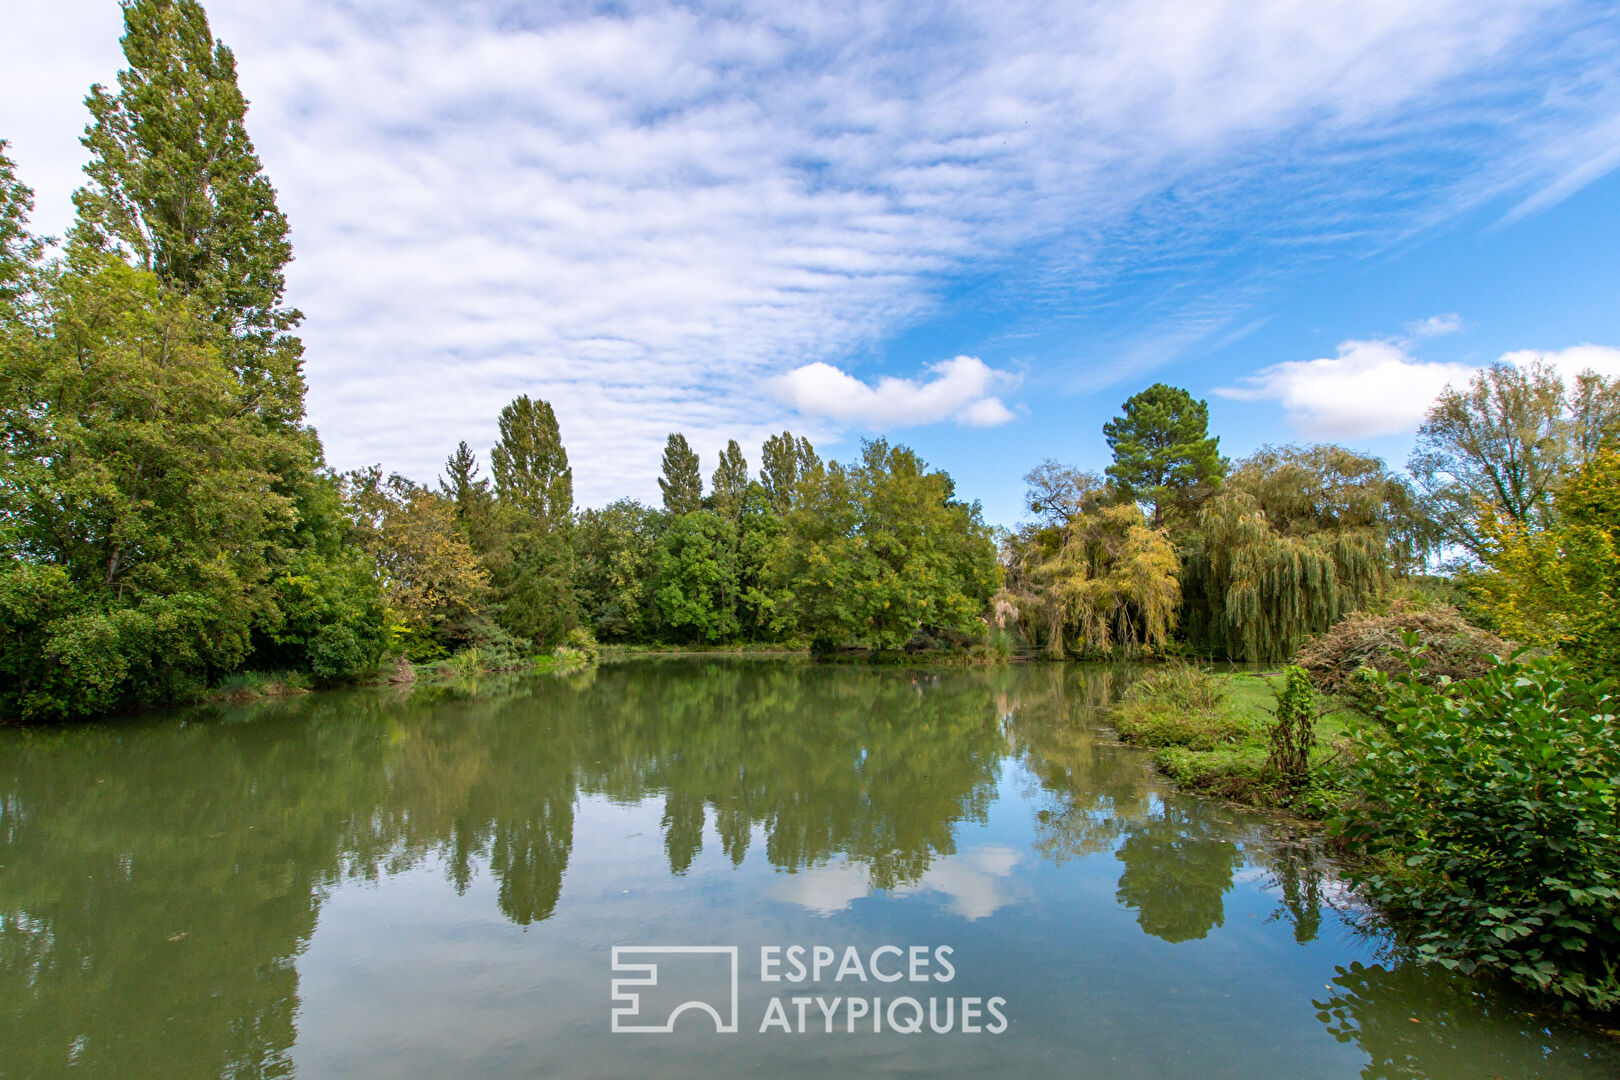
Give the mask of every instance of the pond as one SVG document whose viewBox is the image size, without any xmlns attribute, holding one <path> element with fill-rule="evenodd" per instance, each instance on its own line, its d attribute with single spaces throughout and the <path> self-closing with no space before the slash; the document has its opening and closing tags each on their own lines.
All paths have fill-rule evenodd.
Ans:
<svg viewBox="0 0 1620 1080">
<path fill-rule="evenodd" d="M 1114 742 L 1098 714 L 1130 677 L 1119 668 L 1032 664 L 988 671 L 820 666 L 792 659 L 632 659 L 573 675 L 458 688 L 375 688 L 57 731 L 0 730 L 0 1077 L 583 1077 L 1068 1076 L 1108 1078 L 1615 1077 L 1620 1067 L 1613 1045 L 1535 1014 L 1497 989 L 1413 966 L 1361 929 L 1354 903 L 1311 847 L 1256 816 L 1165 789 L 1141 754 Z"/>
</svg>

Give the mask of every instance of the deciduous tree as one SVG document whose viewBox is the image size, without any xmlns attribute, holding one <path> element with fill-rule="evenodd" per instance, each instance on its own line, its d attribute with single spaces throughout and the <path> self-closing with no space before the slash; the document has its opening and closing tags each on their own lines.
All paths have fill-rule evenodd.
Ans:
<svg viewBox="0 0 1620 1080">
<path fill-rule="evenodd" d="M 750 481 L 747 463 L 737 442 L 730 439 L 711 478 L 712 499 L 715 510 L 729 520 L 735 522 L 741 510 L 743 497 Z"/>
<path fill-rule="evenodd" d="M 302 345 L 292 333 L 302 315 L 283 304 L 284 269 L 292 256 L 287 223 L 245 128 L 246 102 L 237 84 L 233 52 L 211 35 L 204 10 L 196 0 L 125 0 L 123 50 L 129 66 L 118 74 L 116 93 L 94 85 L 87 99 L 92 118 L 82 141 L 92 155 L 85 169 L 90 182 L 73 197 L 79 214 L 73 238 L 92 249 L 118 249 L 166 283 L 197 299 L 199 311 L 225 333 L 220 348 L 239 379 L 246 401 L 271 423 L 293 425 L 303 417 Z"/>
</svg>

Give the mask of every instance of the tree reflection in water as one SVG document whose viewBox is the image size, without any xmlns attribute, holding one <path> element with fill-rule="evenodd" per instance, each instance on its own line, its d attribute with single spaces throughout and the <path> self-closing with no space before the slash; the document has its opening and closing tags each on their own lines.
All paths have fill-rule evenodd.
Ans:
<svg viewBox="0 0 1620 1080">
<path fill-rule="evenodd" d="M 1314 1002 L 1328 1031 L 1341 1042 L 1355 1042 L 1370 1058 L 1359 1074 L 1366 1080 L 1445 1080 L 1472 1076 L 1536 1080 L 1543 1078 L 1613 1078 L 1616 1061 L 1595 1039 L 1570 1040 L 1515 997 L 1510 987 L 1458 979 L 1433 966 L 1397 962 L 1391 965 L 1355 963 L 1337 969 L 1329 999 Z"/>
<path fill-rule="evenodd" d="M 938 856 L 952 853 L 958 822 L 984 819 L 1005 749 L 991 684 L 975 676 L 897 670 L 821 669 L 802 664 L 642 662 L 555 680 L 521 680 L 487 686 L 335 693 L 178 720 L 0 735 L 0 1048 L 0 1076 L 49 1076 L 71 1063 L 83 1075 L 272 1076 L 288 1074 L 298 999 L 297 957 L 309 943 L 324 896 L 346 879 L 374 880 L 435 860 L 459 893 L 487 868 L 503 915 L 525 927 L 554 915 L 572 848 L 577 799 L 592 794 L 624 805 L 661 797 L 669 870 L 684 874 L 700 852 L 710 811 L 728 859 L 741 864 L 757 828 L 772 866 L 795 872 L 844 856 L 868 867 L 873 888 L 915 884 Z"/>
<path fill-rule="evenodd" d="M 503 916 L 525 927 L 553 918 L 561 903 L 581 798 L 661 809 L 664 858 L 671 875 L 691 871 L 713 834 L 727 862 L 741 865 L 754 845 L 770 867 L 793 874 L 849 864 L 863 890 L 914 888 L 940 859 L 954 854 L 961 824 L 986 820 L 1009 761 L 1028 782 L 1036 851 L 1053 865 L 1084 858 L 1119 862 L 1117 897 L 1147 933 L 1172 943 L 1201 939 L 1223 924 L 1225 896 L 1245 863 L 1269 869 L 1298 941 L 1318 934 L 1325 880 L 1320 866 L 1220 804 L 1164 794 L 1139 755 L 1113 741 L 1097 716 L 1132 676 L 1128 669 L 1042 664 L 979 672 L 827 667 L 793 662 L 639 661 L 561 678 L 324 694 L 246 709 L 58 731 L 0 731 L 0 1077 L 59 1074 L 266 1077 L 289 1075 L 299 1000 L 297 959 L 310 942 L 323 902 L 340 885 L 435 865 L 459 894 L 487 872 Z M 1445 1034 L 1402 1027 L 1418 975 L 1366 967 L 1344 974 L 1324 1010 L 1336 1035 L 1360 1041 L 1374 1059 L 1369 1076 L 1446 1075 Z M 1479 1003 L 1432 993 L 1458 1031 Z M 1017 865 L 1019 852 L 1002 849 L 997 866 Z"/>
</svg>

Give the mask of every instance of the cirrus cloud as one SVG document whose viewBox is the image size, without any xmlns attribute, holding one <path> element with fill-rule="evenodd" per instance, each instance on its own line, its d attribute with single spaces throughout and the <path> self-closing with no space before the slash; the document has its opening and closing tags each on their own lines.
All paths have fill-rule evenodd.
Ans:
<svg viewBox="0 0 1620 1080">
<path fill-rule="evenodd" d="M 1182 268 L 1239 247 L 1276 269 L 1290 252 L 1376 247 L 1506 194 L 1548 205 L 1611 169 L 1620 87 L 1616 27 L 1571 0 L 1141 0 L 1134 2 L 787 0 L 769 4 L 362 0 L 207 0 L 214 29 L 235 49 L 252 134 L 295 230 L 288 299 L 303 310 L 310 412 L 337 466 L 382 461 L 425 480 L 461 438 L 488 447 L 500 406 L 521 392 L 555 404 L 583 502 L 652 491 L 660 445 L 671 429 L 708 448 L 778 430 L 793 403 L 837 423 L 1005 423 L 1004 385 L 963 396 L 973 371 L 869 385 L 847 371 L 940 308 L 953 280 L 990 268 L 1013 275 L 1011 308 L 1058 295 L 1061 320 L 1108 282 L 1164 273 L 1173 287 L 1140 290 L 1179 298 Z M 0 132 L 39 191 L 39 226 L 59 235 L 70 221 L 88 82 L 111 82 L 118 67 L 116 5 L 104 0 L 14 5 L 0 78 Z M 1211 315 L 1195 304 L 1170 314 L 1180 337 L 1070 382 L 1117 381 L 1249 319 L 1243 311 Z M 1121 307 L 1141 325 L 1164 326 L 1134 293 Z M 829 387 L 864 405 L 826 400 Z"/>
</svg>

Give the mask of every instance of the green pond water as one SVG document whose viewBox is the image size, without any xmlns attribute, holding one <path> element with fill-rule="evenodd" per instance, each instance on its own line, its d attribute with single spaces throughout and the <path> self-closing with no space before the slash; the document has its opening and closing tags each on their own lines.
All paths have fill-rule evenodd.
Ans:
<svg viewBox="0 0 1620 1080">
<path fill-rule="evenodd" d="M 616 1077 L 1045 1076 L 1116 1078 L 1617 1077 L 1614 1045 L 1562 1025 L 1493 988 L 1407 964 L 1362 923 L 1328 864 L 1257 816 L 1167 790 L 1140 753 L 1115 743 L 1097 713 L 1130 678 L 1125 670 L 1044 664 L 986 671 L 838 667 L 776 659 L 637 659 L 574 675 L 461 688 L 374 689 L 56 731 L 0 730 L 0 1077 Z"/>
</svg>

